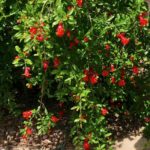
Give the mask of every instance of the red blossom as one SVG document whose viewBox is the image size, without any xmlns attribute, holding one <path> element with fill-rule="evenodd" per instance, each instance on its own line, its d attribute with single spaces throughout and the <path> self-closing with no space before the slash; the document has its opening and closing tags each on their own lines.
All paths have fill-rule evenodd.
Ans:
<svg viewBox="0 0 150 150">
<path fill-rule="evenodd" d="M 83 81 L 85 82 L 89 82 L 89 78 L 88 74 L 85 74 L 84 78 L 83 76 Z"/>
<path fill-rule="evenodd" d="M 121 42 L 124 46 L 128 44 L 130 40 L 129 38 L 123 37 L 119 40 L 121 40 Z"/>
<path fill-rule="evenodd" d="M 25 140 L 27 140 L 27 135 L 25 133 L 24 136 L 23 134 L 21 138 Z"/>
<path fill-rule="evenodd" d="M 144 120 L 147 124 L 148 123 L 150 122 L 150 118 L 149 117 L 145 117 Z"/>
<path fill-rule="evenodd" d="M 18 59 L 21 58 L 17 55 L 16 57 L 15 55 L 15 59 Z"/>
<path fill-rule="evenodd" d="M 105 77 L 106 77 L 110 74 L 109 73 L 107 70 L 103 70 L 102 72 L 102 76 Z"/>
<path fill-rule="evenodd" d="M 28 120 L 32 115 L 32 110 L 28 110 L 30 111 L 24 111 L 22 114 L 23 118 L 27 119 Z"/>
<path fill-rule="evenodd" d="M 98 82 L 98 73 L 96 72 L 91 68 L 89 70 L 85 69 L 84 71 L 84 75 L 85 75 L 83 79 L 85 82 L 89 82 L 94 85 L 95 84 Z"/>
<path fill-rule="evenodd" d="M 65 32 L 65 31 L 64 27 L 62 23 L 59 23 L 56 30 L 56 36 L 59 37 L 63 37 Z"/>
<path fill-rule="evenodd" d="M 125 86 L 126 83 L 124 79 L 120 79 L 118 82 L 118 86 L 122 87 Z"/>
<path fill-rule="evenodd" d="M 26 131 L 26 135 L 31 135 L 32 133 L 32 132 L 31 128 L 28 128 L 27 126 Z"/>
<path fill-rule="evenodd" d="M 113 75 L 110 79 L 112 84 L 115 84 L 116 82 L 116 80 L 114 76 Z"/>
<path fill-rule="evenodd" d="M 57 123 L 59 120 L 60 119 L 55 116 L 53 114 L 51 117 L 51 121 L 55 123 Z"/>
<path fill-rule="evenodd" d="M 44 40 L 44 36 L 42 34 L 38 34 L 40 35 L 37 35 L 36 40 L 40 42 L 43 42 Z"/>
<path fill-rule="evenodd" d="M 31 76 L 30 72 L 31 68 L 29 67 L 25 67 L 24 72 L 24 74 L 23 74 L 26 78 L 30 78 Z"/>
<path fill-rule="evenodd" d="M 104 116 L 106 116 L 108 114 L 108 110 L 106 108 L 102 108 L 101 110 L 101 114 Z"/>
<path fill-rule="evenodd" d="M 147 26 L 148 24 L 148 19 L 145 19 L 141 14 L 139 17 L 139 22 L 141 27 Z"/>
<path fill-rule="evenodd" d="M 93 85 L 97 83 L 98 82 L 98 78 L 97 75 L 94 74 L 90 76 L 90 83 Z"/>
<path fill-rule="evenodd" d="M 139 70 L 137 66 L 133 66 L 132 71 L 133 73 L 137 75 L 139 72 Z"/>
<path fill-rule="evenodd" d="M 49 61 L 45 60 L 43 62 L 43 66 L 44 72 L 46 72 L 49 66 Z"/>
<path fill-rule="evenodd" d="M 90 146 L 89 141 L 88 139 L 85 139 L 83 143 L 83 146 L 84 150 L 90 150 Z"/>
<path fill-rule="evenodd" d="M 35 27 L 30 27 L 29 31 L 31 35 L 35 35 L 37 32 L 37 28 Z"/>
<path fill-rule="evenodd" d="M 89 38 L 88 37 L 84 37 L 83 41 L 84 39 L 84 42 L 88 42 L 89 40 Z"/>
<path fill-rule="evenodd" d="M 68 30 L 67 29 L 66 34 L 69 39 L 71 37 L 71 33 L 70 30 Z"/>
<path fill-rule="evenodd" d="M 110 45 L 108 44 L 106 44 L 105 47 L 106 50 L 110 50 Z"/>
<path fill-rule="evenodd" d="M 83 5 L 83 0 L 76 0 L 76 2 L 78 6 L 78 7 L 82 7 Z"/>
<path fill-rule="evenodd" d="M 54 68 L 58 68 L 60 64 L 60 61 L 58 57 L 55 57 L 53 61 L 53 66 Z"/>
<path fill-rule="evenodd" d="M 110 67 L 110 72 L 114 72 L 115 70 L 115 68 L 113 64 L 111 64 Z"/>
<path fill-rule="evenodd" d="M 69 11 L 73 9 L 73 6 L 69 5 L 67 8 L 68 12 Z"/>
<path fill-rule="evenodd" d="M 121 34 L 117 34 L 117 36 L 121 41 L 122 45 L 125 46 L 130 42 L 130 39 L 125 37 L 125 33 L 119 33 Z"/>
</svg>

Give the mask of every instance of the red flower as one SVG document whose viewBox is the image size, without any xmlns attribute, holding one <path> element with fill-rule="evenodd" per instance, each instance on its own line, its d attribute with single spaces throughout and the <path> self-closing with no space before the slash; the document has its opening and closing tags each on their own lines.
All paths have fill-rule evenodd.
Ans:
<svg viewBox="0 0 150 150">
<path fill-rule="evenodd" d="M 109 72 L 107 70 L 103 70 L 102 72 L 102 76 L 105 77 L 109 75 Z"/>
<path fill-rule="evenodd" d="M 76 2 L 78 6 L 78 7 L 82 7 L 83 3 L 83 0 L 76 0 Z"/>
<path fill-rule="evenodd" d="M 69 49 L 70 47 L 70 49 L 76 45 L 76 43 L 74 42 L 70 42 Z"/>
<path fill-rule="evenodd" d="M 108 110 L 106 108 L 102 108 L 101 110 L 101 114 L 104 116 L 106 116 L 108 114 Z"/>
<path fill-rule="evenodd" d="M 118 86 L 122 87 L 125 86 L 126 83 L 124 79 L 120 79 L 118 83 Z"/>
<path fill-rule="evenodd" d="M 84 42 L 88 42 L 89 40 L 89 38 L 88 37 L 84 37 Z"/>
<path fill-rule="evenodd" d="M 73 9 L 73 6 L 69 5 L 67 8 L 68 12 L 69 11 Z"/>
<path fill-rule="evenodd" d="M 105 47 L 106 50 L 110 50 L 110 45 L 108 44 L 106 44 Z"/>
<path fill-rule="evenodd" d="M 20 57 L 19 56 L 15 56 L 15 59 L 19 59 Z"/>
<path fill-rule="evenodd" d="M 85 75 L 83 79 L 86 83 L 87 82 L 89 81 L 89 74 L 88 76 L 89 72 L 88 70 L 84 70 L 84 73 Z"/>
<path fill-rule="evenodd" d="M 37 28 L 35 27 L 30 27 L 29 31 L 31 35 L 32 34 L 33 35 L 37 33 Z"/>
<path fill-rule="evenodd" d="M 146 117 L 145 116 L 144 120 L 147 124 L 148 123 L 150 122 L 150 118 Z"/>
<path fill-rule="evenodd" d="M 30 78 L 31 76 L 30 72 L 31 68 L 29 67 L 25 67 L 24 71 L 24 75 L 26 78 Z"/>
<path fill-rule="evenodd" d="M 75 45 L 76 47 L 79 43 L 79 40 L 76 38 L 74 39 Z"/>
<path fill-rule="evenodd" d="M 53 61 L 53 66 L 54 68 L 58 68 L 60 64 L 60 61 L 58 57 L 55 57 Z"/>
<path fill-rule="evenodd" d="M 53 114 L 51 117 L 51 121 L 55 123 L 57 123 L 59 120 L 60 119 L 55 116 Z"/>
<path fill-rule="evenodd" d="M 143 27 L 147 25 L 148 25 L 148 19 L 145 19 L 141 14 L 139 17 L 139 22 L 141 27 Z"/>
<path fill-rule="evenodd" d="M 114 72 L 115 70 L 115 68 L 113 64 L 111 64 L 110 68 L 110 72 Z"/>
<path fill-rule="evenodd" d="M 56 30 L 56 36 L 59 37 L 63 37 L 65 32 L 64 27 L 62 23 L 59 23 L 59 24 Z"/>
<path fill-rule="evenodd" d="M 121 41 L 122 45 L 126 46 L 129 42 L 130 40 L 130 39 L 125 37 L 125 33 L 119 33 L 121 34 L 117 34 L 117 36 Z"/>
<path fill-rule="evenodd" d="M 98 81 L 98 76 L 95 74 L 94 74 L 90 76 L 90 83 L 93 85 L 97 83 Z"/>
<path fill-rule="evenodd" d="M 67 37 L 70 38 L 71 34 L 70 30 L 67 30 L 66 33 Z"/>
<path fill-rule="evenodd" d="M 39 42 L 43 42 L 44 40 L 44 36 L 41 34 L 39 34 L 36 38 Z"/>
<path fill-rule="evenodd" d="M 115 36 L 120 39 L 120 38 L 125 36 L 125 33 L 120 33 Z"/>
<path fill-rule="evenodd" d="M 88 141 L 90 140 L 86 139 L 85 138 L 83 145 L 84 150 L 90 150 L 90 145 Z"/>
<path fill-rule="evenodd" d="M 21 138 L 25 140 L 27 140 L 27 135 L 25 133 L 24 136 L 23 134 Z"/>
<path fill-rule="evenodd" d="M 30 111 L 26 111 L 22 113 L 23 117 L 24 118 L 28 120 L 32 115 L 32 110 L 28 110 Z"/>
<path fill-rule="evenodd" d="M 119 40 L 121 40 L 121 42 L 124 46 L 128 44 L 130 40 L 129 38 L 123 37 Z"/>
<path fill-rule="evenodd" d="M 94 85 L 95 84 L 98 82 L 98 73 L 96 72 L 91 68 L 88 70 L 85 69 L 84 71 L 84 75 L 85 75 L 83 79 L 85 82 L 89 82 Z"/>
<path fill-rule="evenodd" d="M 43 62 L 43 66 L 44 72 L 46 72 L 48 68 L 49 64 L 50 63 L 46 60 L 44 61 Z"/>
<path fill-rule="evenodd" d="M 115 84 L 116 82 L 116 80 L 114 76 L 113 75 L 110 79 L 112 84 Z"/>
<path fill-rule="evenodd" d="M 31 135 L 32 133 L 32 132 L 31 128 L 26 127 L 28 128 L 26 128 L 26 133 L 27 135 Z"/>
<path fill-rule="evenodd" d="M 139 72 L 139 70 L 137 66 L 133 66 L 132 71 L 134 74 L 138 74 Z"/>
</svg>

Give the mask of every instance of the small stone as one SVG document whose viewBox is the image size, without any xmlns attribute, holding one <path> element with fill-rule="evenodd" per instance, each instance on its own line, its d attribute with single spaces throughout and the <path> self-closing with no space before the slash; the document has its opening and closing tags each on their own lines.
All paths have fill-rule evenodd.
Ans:
<svg viewBox="0 0 150 150">
<path fill-rule="evenodd" d="M 16 131 L 10 131 L 9 134 L 12 135 L 16 135 Z"/>
<path fill-rule="evenodd" d="M 56 146 L 52 146 L 52 150 L 55 150 L 56 148 Z"/>
<path fill-rule="evenodd" d="M 53 146 L 51 145 L 49 145 L 49 150 L 52 150 Z"/>
<path fill-rule="evenodd" d="M 9 135 L 7 137 L 8 142 L 9 140 L 10 142 L 13 138 L 13 136 Z"/>
<path fill-rule="evenodd" d="M 8 141 L 4 140 L 4 145 L 7 145 L 8 143 Z"/>
<path fill-rule="evenodd" d="M 47 139 L 45 139 L 45 140 L 41 142 L 45 145 L 47 145 L 51 143 L 51 141 Z"/>
<path fill-rule="evenodd" d="M 48 137 L 49 136 L 45 135 L 41 138 L 44 140 L 48 138 Z"/>
<path fill-rule="evenodd" d="M 18 145 L 17 144 L 17 142 L 15 141 L 10 141 L 10 143 L 14 146 Z"/>
</svg>

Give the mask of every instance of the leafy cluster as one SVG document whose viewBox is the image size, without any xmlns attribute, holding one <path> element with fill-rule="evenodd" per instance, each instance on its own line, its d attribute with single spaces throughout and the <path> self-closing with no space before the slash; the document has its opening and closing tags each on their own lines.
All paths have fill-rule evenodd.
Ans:
<svg viewBox="0 0 150 150">
<path fill-rule="evenodd" d="M 34 87 L 40 88 L 40 96 L 38 100 L 40 107 L 37 112 L 44 110 L 43 114 L 39 120 L 37 129 L 40 129 L 40 133 L 48 131 L 49 127 L 45 126 L 50 124 L 48 118 L 52 117 L 47 111 L 47 107 L 44 102 L 44 99 L 52 98 L 63 103 L 69 104 L 72 112 L 70 122 L 72 129 L 70 134 L 73 138 L 74 144 L 83 144 L 84 149 L 87 150 L 91 147 L 95 149 L 102 150 L 110 149 L 110 138 L 111 134 L 108 128 L 108 118 L 118 115 L 131 113 L 140 114 L 140 116 L 149 118 L 148 108 L 149 104 L 146 96 L 146 101 L 141 101 L 147 92 L 143 91 L 138 97 L 139 90 L 137 85 L 144 80 L 143 75 L 148 72 L 146 68 L 148 61 L 149 47 L 148 43 L 150 39 L 148 5 L 142 0 L 121 0 L 117 1 L 103 0 L 99 1 L 95 0 L 84 1 L 80 0 L 65 1 L 59 0 L 31 0 L 25 1 L 25 5 L 17 13 L 18 18 L 15 18 L 17 24 L 13 26 L 13 32 L 16 32 L 14 36 L 15 42 L 14 46 L 17 53 L 13 62 L 14 66 L 18 67 L 21 71 L 21 77 L 27 81 L 26 87 L 30 89 Z M 53 116 L 52 122 L 58 122 L 59 119 Z M 25 128 L 26 132 L 31 134 L 31 131 Z M 38 119 L 38 113 L 33 113 Z M 142 106 L 139 112 L 138 106 Z M 20 1 L 17 3 L 22 6 Z"/>
</svg>

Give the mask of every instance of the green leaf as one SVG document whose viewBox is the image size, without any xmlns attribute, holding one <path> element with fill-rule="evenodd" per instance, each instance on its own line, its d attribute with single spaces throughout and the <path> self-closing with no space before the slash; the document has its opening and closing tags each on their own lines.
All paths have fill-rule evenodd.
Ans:
<svg viewBox="0 0 150 150">
<path fill-rule="evenodd" d="M 78 119 L 75 119 L 74 122 L 80 122 L 80 121 L 79 117 Z"/>
<path fill-rule="evenodd" d="M 19 46 L 15 46 L 15 49 L 19 54 L 21 51 Z"/>
<path fill-rule="evenodd" d="M 31 60 L 29 59 L 25 59 L 25 63 L 28 65 L 32 65 L 33 64 Z"/>
<path fill-rule="evenodd" d="M 80 107 L 78 106 L 74 106 L 70 109 L 73 110 L 79 111 Z"/>
</svg>

